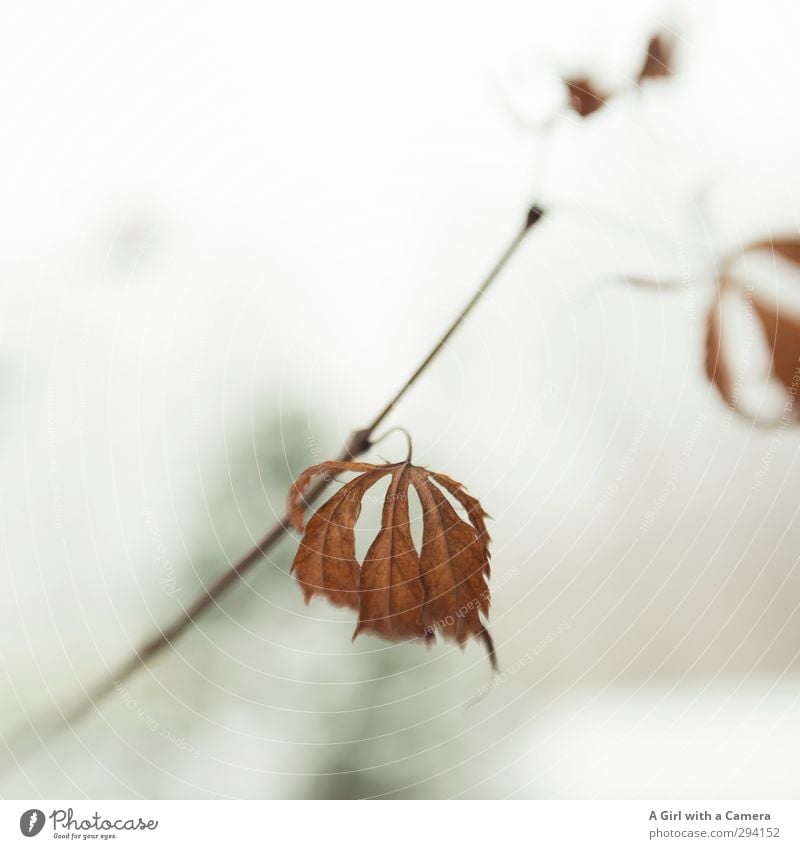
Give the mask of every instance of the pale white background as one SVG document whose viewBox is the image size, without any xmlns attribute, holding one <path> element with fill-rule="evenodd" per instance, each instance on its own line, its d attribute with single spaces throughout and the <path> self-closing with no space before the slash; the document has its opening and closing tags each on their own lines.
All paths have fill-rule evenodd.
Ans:
<svg viewBox="0 0 800 849">
<path fill-rule="evenodd" d="M 793 5 L 528 2 L 331 4 L 27 4 L 5 12 L 0 30 L 1 173 L 0 390 L 0 718 L 3 730 L 78 693 L 139 643 L 267 527 L 282 507 L 287 473 L 338 451 L 343 438 L 382 407 L 491 266 L 535 197 L 550 210 L 483 303 L 390 421 L 413 430 L 417 459 L 466 483 L 493 516 L 495 590 L 491 626 L 508 679 L 468 708 L 490 674 L 480 647 L 397 648 L 365 639 L 351 645 L 349 617 L 317 601 L 307 609 L 287 574 L 290 543 L 210 619 L 74 729 L 2 773 L 0 794 L 15 797 L 276 797 L 354 795 L 521 797 L 796 796 L 800 633 L 795 430 L 756 428 L 729 413 L 702 376 L 704 317 L 713 292 L 713 255 L 756 237 L 797 230 L 797 9 Z M 627 91 L 589 121 L 563 117 L 549 143 L 531 125 L 558 104 L 558 72 L 578 67 Z M 638 92 L 629 85 L 650 32 L 662 26 L 678 34 L 680 74 Z M 238 498 L 241 446 L 271 457 L 246 506 Z M 688 282 L 672 294 L 629 288 L 615 280 L 624 272 Z M 400 440 L 381 446 L 383 457 L 403 450 Z"/>
</svg>

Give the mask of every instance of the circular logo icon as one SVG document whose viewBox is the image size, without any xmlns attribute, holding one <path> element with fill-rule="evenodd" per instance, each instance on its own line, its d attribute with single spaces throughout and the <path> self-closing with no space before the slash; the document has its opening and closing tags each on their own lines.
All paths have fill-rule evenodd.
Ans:
<svg viewBox="0 0 800 849">
<path fill-rule="evenodd" d="M 25 811 L 20 818 L 20 829 L 22 834 L 29 837 L 37 835 L 43 829 L 45 822 L 45 815 L 41 810 L 35 808 Z"/>
</svg>

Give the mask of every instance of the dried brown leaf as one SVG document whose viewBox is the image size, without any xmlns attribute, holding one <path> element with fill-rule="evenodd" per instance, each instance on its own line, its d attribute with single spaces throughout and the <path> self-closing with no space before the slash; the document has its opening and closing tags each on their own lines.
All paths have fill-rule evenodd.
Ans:
<svg viewBox="0 0 800 849">
<path fill-rule="evenodd" d="M 785 387 L 790 399 L 794 418 L 800 418 L 800 407 L 797 403 L 797 393 L 800 386 L 800 317 L 789 313 L 759 298 L 753 298 L 752 302 L 754 311 L 760 322 L 766 337 L 771 359 L 770 375 Z"/>
<path fill-rule="evenodd" d="M 784 390 L 786 397 L 785 409 L 791 418 L 800 419 L 800 408 L 797 397 L 800 386 L 800 315 L 744 287 L 741 280 L 729 273 L 732 263 L 751 252 L 768 251 L 796 265 L 800 265 L 800 239 L 791 236 L 775 240 L 764 240 L 753 243 L 741 252 L 726 259 L 719 280 L 719 297 L 711 307 L 706 324 L 706 347 L 705 370 L 708 378 L 728 403 L 741 413 L 741 390 L 730 362 L 730 354 L 725 343 L 730 334 L 723 320 L 723 298 L 738 299 L 754 316 L 765 346 L 768 365 L 768 376 Z"/>
<path fill-rule="evenodd" d="M 674 42 L 672 38 L 663 33 L 657 33 L 651 37 L 646 50 L 644 62 L 637 78 L 638 84 L 647 79 L 671 76 L 673 72 L 674 50 Z"/>
<path fill-rule="evenodd" d="M 587 76 L 564 77 L 563 82 L 566 89 L 569 107 L 580 117 L 586 117 L 598 111 L 615 95 L 621 90 L 604 91 L 602 87 Z M 645 57 L 641 68 L 635 79 L 638 85 L 647 79 L 672 76 L 673 70 L 674 39 L 665 33 L 657 33 L 651 37 L 645 50 Z"/>
<path fill-rule="evenodd" d="M 754 243 L 747 248 L 745 252 L 750 251 L 765 250 L 774 252 L 790 262 L 800 265 L 800 239 L 792 236 L 789 236 L 776 239 L 767 239 Z"/>
<path fill-rule="evenodd" d="M 566 87 L 569 106 L 581 117 L 585 117 L 599 110 L 607 101 L 608 95 L 599 90 L 589 78 L 585 77 L 563 79 Z"/>
<path fill-rule="evenodd" d="M 297 531 L 303 531 L 301 497 L 313 479 L 319 475 L 352 472 L 361 473 L 338 491 L 309 519 L 292 567 L 307 602 L 318 593 L 334 604 L 358 609 L 358 621 L 353 638 L 365 632 L 393 641 L 416 639 L 431 643 L 437 634 L 462 646 L 472 636 L 484 642 L 492 664 L 496 664 L 492 640 L 480 618 L 489 612 L 489 539 L 482 505 L 453 479 L 407 463 L 376 465 L 357 462 L 331 462 L 311 467 L 299 477 L 289 492 L 288 514 Z M 391 478 L 384 502 L 380 529 L 360 566 L 355 557 L 355 525 L 366 490 L 387 474 Z M 408 499 L 411 486 L 417 494 L 423 509 L 422 551 L 417 552 L 411 534 Z M 468 521 L 462 520 L 446 496 L 446 491 L 465 508 Z"/>
<path fill-rule="evenodd" d="M 382 472 L 370 471 L 344 486 L 317 511 L 309 521 L 294 560 L 293 569 L 307 602 L 317 593 L 324 595 L 335 605 L 359 609 L 359 566 L 355 557 L 355 542 L 354 527 L 360 513 L 362 499 L 367 490 L 383 476 Z"/>
</svg>

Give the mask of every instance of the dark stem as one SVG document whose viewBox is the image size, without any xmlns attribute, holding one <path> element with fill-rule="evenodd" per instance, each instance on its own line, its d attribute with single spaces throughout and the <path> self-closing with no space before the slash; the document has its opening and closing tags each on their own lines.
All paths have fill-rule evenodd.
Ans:
<svg viewBox="0 0 800 849">
<path fill-rule="evenodd" d="M 290 527 L 288 516 L 284 515 L 253 547 L 225 572 L 205 589 L 203 593 L 168 624 L 143 644 L 134 654 L 110 671 L 109 675 L 85 692 L 76 704 L 42 720 L 33 719 L 2 738 L 11 756 L 11 764 L 17 760 L 15 740 L 26 735 L 32 748 L 45 743 L 47 739 L 64 727 L 69 727 L 127 678 L 175 640 L 191 626 L 201 614 L 218 603 L 218 599 L 264 556 L 280 540 Z M 364 454 L 373 445 L 372 434 L 419 378 L 481 299 L 522 242 L 528 231 L 543 218 L 544 211 L 534 205 L 528 212 L 524 225 L 510 243 L 498 261 L 442 336 L 403 385 L 367 427 L 353 433 L 337 459 L 344 461 Z M 305 494 L 304 499 L 309 504 L 313 503 L 327 487 L 329 482 L 322 478 Z M 409 461 L 411 449 L 411 441 L 409 436 Z"/>
<path fill-rule="evenodd" d="M 538 206 L 532 206 L 528 212 L 524 226 L 511 242 L 501 257 L 450 326 L 413 373 L 388 403 L 377 415 L 365 433 L 370 434 L 378 427 L 400 401 L 446 344 L 454 333 L 484 295 L 521 243 L 529 230 L 543 217 L 544 213 Z"/>
<path fill-rule="evenodd" d="M 407 464 L 411 462 L 413 451 L 413 445 L 410 433 L 405 428 L 397 426 L 385 432 L 381 436 L 373 438 L 370 445 L 374 446 L 377 445 L 393 433 L 397 432 L 401 432 L 405 435 L 407 443 L 407 455 L 404 462 Z"/>
</svg>

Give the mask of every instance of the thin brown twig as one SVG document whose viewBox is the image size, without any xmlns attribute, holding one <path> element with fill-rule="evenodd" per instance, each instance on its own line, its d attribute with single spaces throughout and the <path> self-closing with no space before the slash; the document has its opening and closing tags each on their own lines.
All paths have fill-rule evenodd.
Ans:
<svg viewBox="0 0 800 849">
<path fill-rule="evenodd" d="M 161 651 L 169 646 L 195 622 L 200 615 L 217 603 L 218 599 L 248 571 L 265 556 L 291 527 L 285 514 L 253 547 L 204 590 L 202 594 L 170 623 L 147 640 L 134 654 L 110 671 L 108 676 L 83 693 L 76 705 L 45 717 L 25 722 L 20 728 L 2 737 L 13 763 L 19 760 L 14 754 L 20 738 L 26 735 L 32 749 L 42 745 L 57 732 L 72 725 L 127 678 Z M 481 299 L 522 242 L 526 234 L 545 214 L 538 206 L 532 206 L 528 212 L 524 225 L 515 236 L 497 262 L 439 340 L 403 385 L 366 428 L 354 432 L 337 459 L 343 461 L 363 455 L 372 445 L 372 435 L 432 362 Z M 322 478 L 303 497 L 307 504 L 313 503 L 328 486 L 329 480 Z"/>
</svg>

